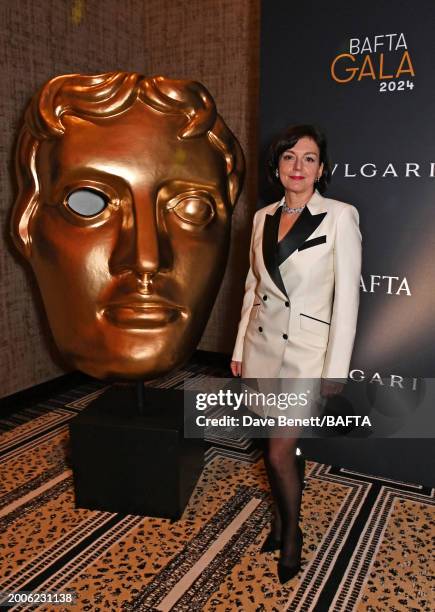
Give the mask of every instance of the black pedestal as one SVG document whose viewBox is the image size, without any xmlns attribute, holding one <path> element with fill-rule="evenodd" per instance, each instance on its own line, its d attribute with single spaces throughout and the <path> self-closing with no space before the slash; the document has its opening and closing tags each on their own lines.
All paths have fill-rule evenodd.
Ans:
<svg viewBox="0 0 435 612">
<path fill-rule="evenodd" d="M 138 414 L 136 388 L 132 385 L 120 385 L 109 388 L 70 423 L 70 432 L 76 503 L 78 507 L 123 513 L 178 519 L 183 512 L 202 470 L 203 465 L 204 443 L 202 439 L 185 439 L 183 435 L 183 391 L 145 388 L 145 404 L 143 415 Z"/>
</svg>

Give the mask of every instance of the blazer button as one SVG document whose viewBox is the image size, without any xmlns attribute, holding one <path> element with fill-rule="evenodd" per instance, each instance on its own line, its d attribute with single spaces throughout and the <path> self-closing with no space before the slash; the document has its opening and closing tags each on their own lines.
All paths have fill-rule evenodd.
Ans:
<svg viewBox="0 0 435 612">
<path fill-rule="evenodd" d="M 260 326 L 258 329 L 259 332 L 262 332 L 263 330 L 264 329 Z"/>
<path fill-rule="evenodd" d="M 288 339 L 288 335 L 287 334 L 283 334 L 283 336 L 282 336 L 284 340 L 287 340 Z"/>
<path fill-rule="evenodd" d="M 264 301 L 268 300 L 267 299 L 267 295 L 264 295 L 263 298 Z"/>
<path fill-rule="evenodd" d="M 289 301 L 285 301 L 285 306 L 287 307 L 291 306 L 290 305 Z"/>
</svg>

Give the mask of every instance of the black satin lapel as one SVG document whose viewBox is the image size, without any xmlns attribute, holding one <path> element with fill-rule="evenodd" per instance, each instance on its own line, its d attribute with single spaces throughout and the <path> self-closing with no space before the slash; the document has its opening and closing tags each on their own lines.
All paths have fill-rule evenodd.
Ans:
<svg viewBox="0 0 435 612">
<path fill-rule="evenodd" d="M 284 262 L 287 258 L 291 256 L 293 252 L 299 248 L 305 241 L 316 229 L 326 215 L 326 212 L 315 215 L 312 215 L 308 207 L 306 206 L 293 226 L 283 239 L 278 243 L 277 250 L 277 262 L 278 266 Z"/>
<path fill-rule="evenodd" d="M 275 284 L 286 297 L 288 297 L 279 269 L 277 258 L 277 242 L 281 212 L 281 207 L 278 207 L 274 215 L 266 215 L 264 224 L 263 235 L 263 257 L 267 271 Z"/>
</svg>

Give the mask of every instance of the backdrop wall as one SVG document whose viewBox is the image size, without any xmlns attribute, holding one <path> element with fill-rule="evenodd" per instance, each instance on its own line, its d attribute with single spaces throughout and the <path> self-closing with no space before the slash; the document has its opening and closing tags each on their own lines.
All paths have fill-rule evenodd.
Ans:
<svg viewBox="0 0 435 612">
<path fill-rule="evenodd" d="M 422 0 L 417 9 L 406 1 L 377 1 L 345 3 L 339 0 L 322 3 L 310 0 L 300 4 L 277 0 L 262 3 L 261 70 L 261 149 L 263 154 L 273 137 L 291 123 L 316 123 L 325 130 L 329 138 L 333 172 L 332 184 L 326 195 L 353 204 L 359 209 L 363 244 L 363 262 L 360 315 L 351 372 L 359 397 L 373 408 L 374 396 L 378 396 L 378 407 L 391 409 L 389 428 L 402 403 L 410 413 L 421 400 L 428 385 L 418 377 L 433 377 L 435 360 L 435 295 L 434 234 L 435 216 L 434 197 L 435 155 L 433 135 L 433 113 L 435 90 L 433 75 L 434 39 L 431 28 L 435 15 L 433 2 Z M 421 444 L 410 441 L 401 446 L 381 441 L 363 442 L 357 448 L 351 440 L 332 444 L 324 442 L 317 447 L 318 458 L 343 465 L 345 456 L 351 466 L 399 474 L 408 467 L 407 476 L 417 479 L 430 461 Z M 263 180 L 261 186 L 261 205 L 278 199 Z M 408 462 L 399 460 L 406 447 L 411 455 Z M 393 449 L 387 462 L 384 455 L 385 448 Z"/>
<path fill-rule="evenodd" d="M 188 2 L 174 2 L 170 0 L 127 0 L 122 3 L 115 0 L 70 0 L 63 2 L 52 0 L 5 0 L 0 5 L 0 50 L 2 67 L 0 164 L 3 169 L 9 168 L 9 174 L 2 172 L 0 211 L 3 236 L 0 258 L 1 279 L 0 294 L 0 396 L 4 396 L 53 378 L 63 373 L 46 324 L 37 288 L 15 255 L 8 239 L 9 214 L 16 191 L 13 168 L 13 150 L 23 111 L 31 95 L 50 77 L 71 72 L 98 73 L 117 69 L 164 75 L 175 78 L 193 78 L 205 84 L 215 99 L 220 112 L 239 139 L 247 155 L 248 179 L 234 216 L 232 248 L 225 279 L 200 347 L 205 350 L 230 352 L 239 314 L 233 303 L 240 301 L 243 290 L 242 278 L 246 268 L 251 220 L 255 201 L 258 50 L 259 46 L 259 2 L 248 0 L 192 0 Z"/>
</svg>

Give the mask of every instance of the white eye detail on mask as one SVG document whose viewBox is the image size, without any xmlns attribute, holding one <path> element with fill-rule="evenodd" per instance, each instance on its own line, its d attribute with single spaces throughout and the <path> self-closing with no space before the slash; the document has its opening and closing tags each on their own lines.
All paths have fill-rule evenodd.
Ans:
<svg viewBox="0 0 435 612">
<path fill-rule="evenodd" d="M 211 199 L 209 195 L 204 193 L 190 194 L 188 193 L 177 196 L 170 201 L 167 206 L 167 210 L 173 212 L 183 222 L 196 226 L 205 226 L 215 217 L 215 210 Z"/>
<path fill-rule="evenodd" d="M 92 217 L 97 215 L 103 211 L 108 205 L 108 197 L 99 192 L 89 189 L 80 189 L 71 193 L 66 199 L 67 206 L 75 213 L 84 217 Z"/>
</svg>

